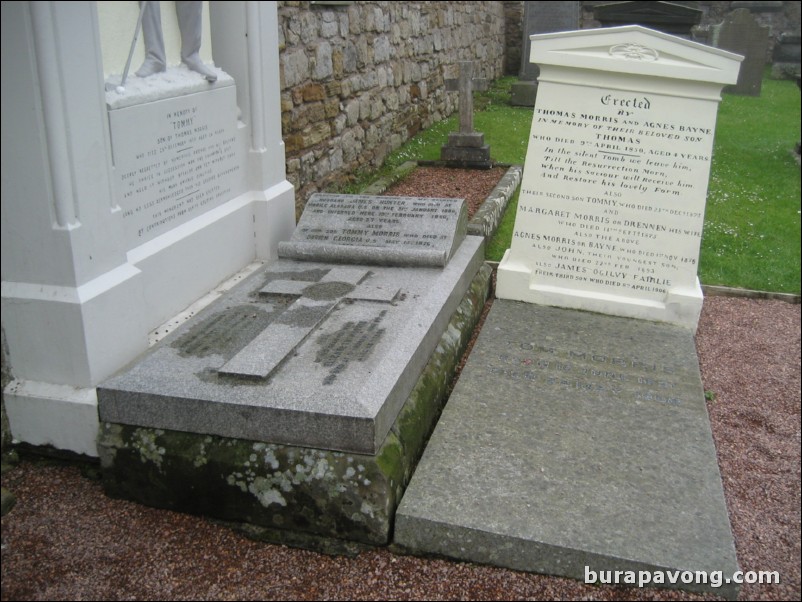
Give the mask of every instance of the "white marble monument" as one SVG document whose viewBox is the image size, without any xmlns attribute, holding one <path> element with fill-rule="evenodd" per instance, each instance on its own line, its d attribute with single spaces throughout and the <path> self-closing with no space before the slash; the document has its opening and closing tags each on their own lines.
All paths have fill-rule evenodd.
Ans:
<svg viewBox="0 0 802 602">
<path fill-rule="evenodd" d="M 277 11 L 275 3 L 232 2 L 207 4 L 202 58 L 218 76 L 216 82 L 169 60 L 170 40 L 177 37 L 167 18 L 163 27 L 168 49 L 168 70 L 140 79 L 130 73 L 124 90 L 115 90 L 114 79 L 122 73 L 136 23 L 136 3 L 51 2 L 11 2 L 2 4 L 2 323 L 10 381 L 3 394 L 14 439 L 95 457 L 98 426 L 96 386 L 147 349 L 150 332 L 250 263 L 276 259 L 278 241 L 288 239 L 294 226 L 294 193 L 285 176 L 280 117 Z M 120 30 L 114 35 L 102 35 L 110 22 Z M 173 8 L 162 7 L 165 17 L 174 13 Z"/>
<path fill-rule="evenodd" d="M 722 88 L 737 81 L 741 56 L 638 26 L 532 35 L 530 60 L 540 66 L 539 85 L 512 244 L 499 266 L 496 297 L 676 324 L 695 329 L 703 301 L 697 271 L 718 103 Z"/>
</svg>

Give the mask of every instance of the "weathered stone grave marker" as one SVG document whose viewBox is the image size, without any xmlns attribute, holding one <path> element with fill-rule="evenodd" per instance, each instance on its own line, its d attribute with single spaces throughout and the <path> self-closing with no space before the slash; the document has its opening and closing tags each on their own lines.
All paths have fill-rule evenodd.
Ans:
<svg viewBox="0 0 802 602">
<path fill-rule="evenodd" d="M 484 144 L 484 135 L 479 132 L 475 132 L 473 126 L 473 91 L 487 90 L 488 84 L 486 79 L 473 77 L 474 64 L 470 61 L 460 61 L 459 66 L 459 75 L 457 79 L 446 79 L 446 91 L 459 92 L 459 113 L 460 131 L 449 133 L 448 144 L 441 146 L 441 160 L 460 166 L 473 167 L 490 167 L 490 154 L 489 145 Z"/>
<path fill-rule="evenodd" d="M 729 597 L 737 597 L 737 585 L 726 580 L 738 569 L 693 340 L 701 303 L 696 268 L 717 103 L 722 86 L 736 81 L 739 56 L 636 26 L 617 28 L 532 36 L 531 59 L 540 65 L 541 74 L 512 245 L 499 267 L 496 301 L 397 512 L 394 542 L 403 549 L 582 579 L 592 571 L 623 570 L 620 584 L 637 583 L 640 570 L 649 575 L 649 584 L 716 592 Z"/>
<path fill-rule="evenodd" d="M 163 340 L 133 366 L 102 384 L 98 392 L 103 432 L 99 444 L 108 491 L 145 502 L 283 530 L 374 543 L 386 543 L 394 510 L 434 419 L 444 391 L 418 381 L 434 353 L 438 371 L 459 361 L 456 332 L 464 331 L 466 341 L 489 284 L 489 273 L 482 267 L 482 237 L 466 236 L 466 208 L 463 200 L 316 194 L 311 198 L 291 240 L 280 245 L 279 261 L 257 272 Z"/>
<path fill-rule="evenodd" d="M 713 46 L 741 54 L 745 57 L 740 70 L 738 80 L 735 86 L 728 86 L 724 91 L 737 94 L 756 96 L 760 96 L 769 42 L 769 27 L 761 25 L 747 8 L 738 8 L 730 13 L 723 22 L 714 28 L 712 39 Z"/>
<path fill-rule="evenodd" d="M 534 106 L 537 92 L 537 78 L 539 74 L 539 69 L 537 65 L 529 61 L 530 36 L 534 34 L 576 30 L 579 26 L 581 10 L 581 3 L 577 1 L 537 1 L 527 0 L 524 4 L 523 35 L 523 50 L 521 54 L 521 65 L 517 82 L 512 84 L 510 100 L 511 104 L 517 106 Z"/>
</svg>

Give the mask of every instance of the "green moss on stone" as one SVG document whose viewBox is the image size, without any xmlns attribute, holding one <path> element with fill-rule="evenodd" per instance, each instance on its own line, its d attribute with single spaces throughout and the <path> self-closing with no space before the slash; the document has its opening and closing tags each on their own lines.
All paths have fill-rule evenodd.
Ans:
<svg viewBox="0 0 802 602">
<path fill-rule="evenodd" d="M 370 545 L 384 545 L 388 542 L 395 509 L 445 402 L 451 379 L 489 292 L 490 268 L 482 267 L 376 456 L 355 454 L 254 441 L 117 424 L 102 424 L 98 442 L 106 492 L 154 506 L 210 516 L 229 522 L 250 524 L 252 530 L 268 533 L 270 538 L 291 541 L 326 541 L 347 540 Z"/>
</svg>

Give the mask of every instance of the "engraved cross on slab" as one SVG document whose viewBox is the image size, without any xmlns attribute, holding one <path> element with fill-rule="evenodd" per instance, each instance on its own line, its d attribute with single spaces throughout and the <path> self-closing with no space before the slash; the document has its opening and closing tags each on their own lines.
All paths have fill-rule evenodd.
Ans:
<svg viewBox="0 0 802 602">
<path fill-rule="evenodd" d="M 286 280 L 274 280 L 260 290 L 260 294 L 279 294 L 300 297 L 272 323 L 222 367 L 217 373 L 225 375 L 264 379 L 271 375 L 280 365 L 317 327 L 333 310 L 339 303 L 346 299 L 390 303 L 394 300 L 400 289 L 375 286 L 363 282 L 371 275 L 369 270 L 353 267 L 335 267 L 317 282 Z"/>
<path fill-rule="evenodd" d="M 483 91 L 488 89 L 488 81 L 483 78 L 473 78 L 474 63 L 470 61 L 461 61 L 459 64 L 459 74 L 458 79 L 445 79 L 446 91 L 459 91 L 460 135 L 474 134 L 473 125 L 473 90 Z M 466 143 L 461 146 L 469 146 Z"/>
</svg>

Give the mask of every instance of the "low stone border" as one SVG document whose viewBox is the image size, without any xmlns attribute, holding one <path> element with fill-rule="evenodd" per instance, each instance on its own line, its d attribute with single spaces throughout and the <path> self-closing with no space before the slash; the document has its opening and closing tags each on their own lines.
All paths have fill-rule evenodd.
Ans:
<svg viewBox="0 0 802 602">
<path fill-rule="evenodd" d="M 405 177 L 419 165 L 416 161 L 407 161 L 394 170 L 393 173 L 388 176 L 380 178 L 363 190 L 361 194 L 370 195 L 381 195 L 394 184 Z"/>
<path fill-rule="evenodd" d="M 770 292 L 709 285 L 702 285 L 703 293 L 708 296 L 717 296 L 740 297 L 758 299 L 780 300 L 793 304 L 800 304 L 800 295 L 786 293 Z"/>
<path fill-rule="evenodd" d="M 513 164 L 488 196 L 471 220 L 468 226 L 468 235 L 484 236 L 487 241 L 495 234 L 509 201 L 518 187 L 521 181 L 523 166 Z"/>
<path fill-rule="evenodd" d="M 488 241 L 495 233 L 510 199 L 520 183 L 522 175 L 523 165 L 512 165 L 487 197 L 471 220 L 468 226 L 468 235 L 483 236 Z M 396 169 L 390 176 L 381 178 L 363 190 L 361 194 L 374 195 L 380 195 L 397 182 L 404 178 L 414 169 L 419 166 L 430 166 L 436 163 L 431 161 L 407 161 Z"/>
</svg>

